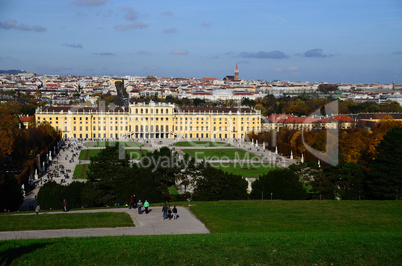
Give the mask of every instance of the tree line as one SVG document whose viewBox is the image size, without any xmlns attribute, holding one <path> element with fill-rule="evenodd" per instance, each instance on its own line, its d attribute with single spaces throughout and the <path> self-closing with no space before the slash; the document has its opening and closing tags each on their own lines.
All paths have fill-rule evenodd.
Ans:
<svg viewBox="0 0 402 266">
<path fill-rule="evenodd" d="M 20 124 L 18 116 L 22 113 L 26 112 L 30 112 L 32 107 L 21 104 L 15 101 L 12 101 L 0 104 L 0 211 L 7 210 L 16 210 L 23 201 L 23 196 L 21 186 L 24 184 L 27 191 L 29 190 L 28 176 L 34 172 L 34 163 L 36 156 L 48 152 L 49 145 L 59 139 L 60 133 L 48 124 L 42 124 L 38 127 L 26 128 L 20 128 Z"/>
</svg>

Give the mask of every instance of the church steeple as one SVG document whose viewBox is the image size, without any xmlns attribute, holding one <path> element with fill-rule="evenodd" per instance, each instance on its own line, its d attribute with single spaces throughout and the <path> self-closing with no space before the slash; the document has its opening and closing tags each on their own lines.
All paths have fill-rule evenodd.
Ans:
<svg viewBox="0 0 402 266">
<path fill-rule="evenodd" d="M 239 75 L 238 64 L 236 61 L 236 66 L 234 74 L 234 80 L 239 80 Z"/>
</svg>

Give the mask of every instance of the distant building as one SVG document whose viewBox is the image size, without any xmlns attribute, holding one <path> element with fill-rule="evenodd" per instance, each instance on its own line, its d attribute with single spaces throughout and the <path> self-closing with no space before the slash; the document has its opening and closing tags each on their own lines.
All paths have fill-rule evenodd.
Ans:
<svg viewBox="0 0 402 266">
<path fill-rule="evenodd" d="M 236 62 L 236 66 L 234 74 L 234 80 L 239 80 L 239 74 L 238 65 Z"/>
<path fill-rule="evenodd" d="M 34 122 L 35 120 L 34 116 L 22 115 L 20 116 L 19 117 L 20 123 L 19 128 L 23 128 L 27 129 L 29 128 L 29 124 L 30 122 Z"/>
</svg>

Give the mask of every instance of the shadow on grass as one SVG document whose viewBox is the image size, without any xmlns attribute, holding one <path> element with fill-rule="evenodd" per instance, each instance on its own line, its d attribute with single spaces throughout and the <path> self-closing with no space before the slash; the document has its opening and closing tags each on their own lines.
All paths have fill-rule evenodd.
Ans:
<svg viewBox="0 0 402 266">
<path fill-rule="evenodd" d="M 8 249 L 0 252 L 0 265 L 10 265 L 16 259 L 25 254 L 29 254 L 37 249 L 44 248 L 44 247 L 49 244 L 40 243 L 36 243 L 38 244 L 34 244 L 26 246 L 22 246 Z"/>
</svg>

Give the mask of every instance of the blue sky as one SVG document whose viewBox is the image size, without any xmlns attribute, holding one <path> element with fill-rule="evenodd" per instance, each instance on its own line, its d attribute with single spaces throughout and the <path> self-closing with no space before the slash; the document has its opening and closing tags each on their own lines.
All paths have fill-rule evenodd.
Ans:
<svg viewBox="0 0 402 266">
<path fill-rule="evenodd" d="M 402 0 L 291 0 L 209 1 L 173 0 L 169 1 L 83 0 L 0 0 L 0 69 L 22 69 L 40 74 L 110 75 L 154 75 L 160 77 L 213 77 L 222 78 L 226 75 L 232 75 L 237 61 L 239 65 L 240 78 L 249 79 L 355 83 L 360 82 L 390 84 L 395 76 L 397 83 L 402 83 Z"/>
</svg>

